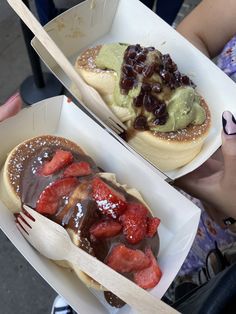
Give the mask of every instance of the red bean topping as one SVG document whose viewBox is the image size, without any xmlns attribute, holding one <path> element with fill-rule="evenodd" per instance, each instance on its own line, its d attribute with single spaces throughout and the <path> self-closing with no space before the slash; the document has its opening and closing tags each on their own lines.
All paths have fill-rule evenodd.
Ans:
<svg viewBox="0 0 236 314">
<path fill-rule="evenodd" d="M 164 125 L 166 122 L 168 118 L 168 115 L 165 115 L 160 117 L 156 119 L 155 119 L 153 123 L 156 125 Z"/>
<path fill-rule="evenodd" d="M 152 92 L 156 93 L 160 93 L 162 89 L 162 87 L 160 83 L 156 83 L 152 84 L 152 88 L 151 86 Z"/>
<path fill-rule="evenodd" d="M 181 77 L 181 83 L 184 85 L 190 85 L 190 80 L 188 76 L 185 75 Z"/>
<path fill-rule="evenodd" d="M 152 90 L 152 86 L 151 85 L 147 83 L 143 83 L 142 86 L 142 90 L 146 92 L 150 92 Z"/>
<path fill-rule="evenodd" d="M 126 77 L 123 77 L 120 82 L 120 85 L 123 90 L 127 91 L 133 88 L 135 82 L 134 79 Z"/>
<path fill-rule="evenodd" d="M 179 71 L 175 71 L 173 74 L 175 78 L 176 82 L 180 83 L 181 81 L 181 77 L 182 77 L 180 72 Z"/>
<path fill-rule="evenodd" d="M 141 46 L 139 45 L 141 44 L 136 44 L 135 46 L 135 50 L 139 52 L 143 50 Z"/>
<path fill-rule="evenodd" d="M 145 67 L 143 71 L 143 75 L 145 78 L 149 78 L 154 74 L 155 66 L 156 65 L 152 64 L 150 65 Z"/>
<path fill-rule="evenodd" d="M 172 63 L 172 66 L 168 69 L 172 72 L 173 72 L 177 70 L 177 65 L 174 63 Z"/>
<path fill-rule="evenodd" d="M 176 81 L 174 76 L 171 72 L 170 75 L 170 79 L 168 83 L 168 85 L 171 89 L 175 89 L 177 86 L 178 88 L 179 82 Z"/>
<path fill-rule="evenodd" d="M 166 114 L 167 113 L 166 106 L 164 103 L 160 103 L 158 107 L 157 106 L 153 112 L 154 115 L 159 118 L 160 117 Z"/>
<path fill-rule="evenodd" d="M 154 63 L 154 71 L 155 73 L 159 73 L 161 69 L 160 68 L 160 64 L 156 63 Z"/>
<path fill-rule="evenodd" d="M 143 100 L 143 104 L 146 110 L 146 111 L 151 112 L 153 112 L 158 105 L 158 102 L 155 97 L 154 97 L 150 94 L 146 93 L 144 96 Z"/>
<path fill-rule="evenodd" d="M 134 59 L 136 57 L 137 53 L 135 49 L 136 48 L 132 48 L 128 49 L 128 47 L 125 53 L 125 58 L 128 59 Z"/>
<path fill-rule="evenodd" d="M 135 60 L 138 62 L 144 62 L 146 59 L 146 55 L 144 53 L 140 52 L 136 57 Z"/>
<path fill-rule="evenodd" d="M 171 78 L 170 73 L 164 69 L 160 72 L 160 75 L 163 79 L 165 82 L 169 82 Z"/>
<path fill-rule="evenodd" d="M 141 74 L 144 68 L 144 64 L 136 64 L 135 66 L 134 64 L 134 69 L 137 73 Z"/>
<path fill-rule="evenodd" d="M 128 59 L 127 63 L 129 64 L 133 67 L 137 64 L 135 60 L 136 59 Z"/>
<path fill-rule="evenodd" d="M 168 71 L 173 72 L 177 70 L 177 65 L 174 63 L 169 54 L 165 54 L 162 56 L 163 64 L 164 68 Z"/>
<path fill-rule="evenodd" d="M 127 64 L 123 65 L 123 70 L 124 74 L 125 74 L 130 77 L 135 76 L 136 76 L 132 66 Z"/>
<path fill-rule="evenodd" d="M 137 117 L 136 118 L 134 122 L 134 128 L 138 130 L 147 130 L 148 128 L 147 122 L 147 118 L 145 116 L 141 115 Z"/>
<path fill-rule="evenodd" d="M 163 54 L 162 57 L 163 62 L 169 62 L 167 61 L 172 60 L 169 54 Z"/>
<path fill-rule="evenodd" d="M 169 60 L 165 63 L 164 64 L 164 68 L 168 71 L 173 72 L 177 70 L 177 66 L 171 59 L 167 59 Z"/>
<path fill-rule="evenodd" d="M 134 102 L 133 102 L 136 107 L 140 107 L 144 104 L 143 103 L 144 94 L 141 92 L 134 100 Z"/>
<path fill-rule="evenodd" d="M 161 125 L 165 124 L 168 118 L 168 114 L 166 104 L 160 100 L 158 97 L 164 87 L 168 87 L 170 89 L 174 89 L 180 86 L 187 85 L 194 86 L 194 84 L 187 75 L 183 75 L 178 71 L 177 66 L 171 58 L 169 54 L 160 54 L 162 53 L 153 54 L 154 60 L 150 65 L 147 61 L 148 52 L 155 51 L 155 47 L 142 48 L 139 44 L 127 46 L 124 56 L 124 61 L 121 70 L 120 86 L 124 93 L 128 93 L 129 90 L 141 83 L 141 90 L 139 95 L 133 100 L 133 104 L 135 107 L 142 108 L 141 111 L 145 110 L 153 113 L 154 117 L 152 123 L 155 125 Z M 140 130 L 145 130 L 149 129 L 147 119 L 143 113 L 134 120 L 134 128 Z M 159 74 L 162 79 L 162 82 L 156 82 L 150 79 L 154 73 Z"/>
</svg>

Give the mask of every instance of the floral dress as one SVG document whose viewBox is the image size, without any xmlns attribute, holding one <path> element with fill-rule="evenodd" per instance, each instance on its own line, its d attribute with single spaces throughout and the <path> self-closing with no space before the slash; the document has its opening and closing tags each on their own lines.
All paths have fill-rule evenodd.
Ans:
<svg viewBox="0 0 236 314">
<path fill-rule="evenodd" d="M 232 79 L 236 82 L 236 34 L 228 43 L 224 48 L 222 52 L 219 56 L 217 62 L 218 67 L 222 70 Z"/>
<path fill-rule="evenodd" d="M 198 271 L 206 266 L 206 258 L 209 252 L 217 247 L 222 251 L 229 247 L 232 243 L 236 241 L 236 232 L 235 234 L 231 232 L 227 229 L 222 228 L 211 219 L 208 215 L 200 201 L 190 196 L 187 196 L 190 200 L 198 206 L 202 211 L 198 228 L 196 236 L 194 242 L 190 251 L 187 257 L 178 274 L 178 276 L 182 277 L 194 271 Z M 194 281 L 199 284 L 199 278 Z"/>
<path fill-rule="evenodd" d="M 227 229 L 223 229 L 210 218 L 204 208 L 200 200 L 194 198 L 183 192 L 182 193 L 189 199 L 201 209 L 201 215 L 199 224 L 196 236 L 192 246 L 189 253 L 186 258 L 182 266 L 175 279 L 167 291 L 164 297 L 168 298 L 171 303 L 177 301 L 179 295 L 176 300 L 175 292 L 177 287 L 184 283 L 191 283 L 193 284 L 192 288 L 198 287 L 210 279 L 206 273 L 207 266 L 207 262 L 209 254 L 212 250 L 218 249 L 222 252 L 233 246 L 231 245 L 236 242 L 236 233 L 232 233 Z"/>
</svg>

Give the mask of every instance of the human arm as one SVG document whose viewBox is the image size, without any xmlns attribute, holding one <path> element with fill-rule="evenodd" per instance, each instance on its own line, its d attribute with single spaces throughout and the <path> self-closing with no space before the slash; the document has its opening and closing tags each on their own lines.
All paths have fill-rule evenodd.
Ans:
<svg viewBox="0 0 236 314">
<path fill-rule="evenodd" d="M 194 45 L 206 55 L 211 58 L 213 58 L 218 55 L 223 48 L 226 43 L 236 34 L 236 19 L 235 15 L 236 9 L 236 0 L 202 0 L 200 4 L 178 25 L 177 30 L 179 32 L 185 37 Z"/>
<path fill-rule="evenodd" d="M 225 131 L 222 132 L 222 159 L 218 156 L 214 156 L 205 162 L 201 167 L 189 174 L 181 178 L 175 182 L 176 185 L 195 197 L 201 200 L 206 205 L 206 209 L 210 215 L 219 225 L 224 226 L 223 220 L 228 217 L 233 217 L 236 221 L 236 121 L 230 112 L 223 112 L 223 127 Z"/>
<path fill-rule="evenodd" d="M 2 105 L 0 107 L 0 122 L 18 113 L 20 110 L 22 106 L 22 101 L 20 96 L 19 93 L 16 93 L 10 98 Z"/>
</svg>

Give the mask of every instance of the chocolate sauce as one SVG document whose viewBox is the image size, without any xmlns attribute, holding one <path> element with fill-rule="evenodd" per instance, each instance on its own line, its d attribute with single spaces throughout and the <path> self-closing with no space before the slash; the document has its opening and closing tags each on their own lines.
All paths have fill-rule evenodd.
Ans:
<svg viewBox="0 0 236 314">
<path fill-rule="evenodd" d="M 109 291 L 105 291 L 104 294 L 104 296 L 106 300 L 108 303 L 109 304 L 113 307 L 119 308 L 123 307 L 126 303 L 122 300 L 116 296 L 116 295 Z"/>
<path fill-rule="evenodd" d="M 38 173 L 43 163 L 51 159 L 55 152 L 59 149 L 63 149 L 63 146 L 57 146 L 51 145 L 50 148 L 45 147 L 39 148 L 37 151 L 35 148 L 34 154 L 31 159 L 30 157 L 26 159 L 23 165 L 24 170 L 21 175 L 19 185 L 19 191 L 22 202 L 33 208 L 36 208 L 36 203 L 42 191 L 51 183 L 62 177 L 63 170 L 59 171 L 52 175 L 46 176 L 42 176 Z M 88 162 L 95 173 L 98 172 L 98 168 L 92 159 L 88 155 L 76 153 L 71 151 L 75 162 L 84 161 Z M 65 150 L 70 151 L 67 147 Z"/>
<path fill-rule="evenodd" d="M 92 171 L 91 175 L 78 178 L 78 184 L 68 197 L 63 197 L 60 201 L 59 206 L 56 213 L 48 217 L 63 226 L 64 228 L 73 230 L 79 237 L 79 246 L 88 253 L 97 257 L 100 261 L 105 262 L 107 257 L 113 246 L 119 243 L 124 243 L 128 248 L 145 250 L 145 248 L 150 247 L 156 256 L 159 249 L 159 238 L 157 233 L 153 238 L 146 238 L 135 245 L 128 243 L 122 232 L 116 236 L 104 239 L 97 239 L 91 236 L 89 230 L 92 225 L 103 218 L 103 214 L 99 211 L 96 203 L 92 197 L 91 180 L 99 171 L 93 160 L 88 156 L 71 150 L 75 162 L 81 161 L 85 161 L 90 164 Z M 63 173 L 63 169 L 52 175 L 46 176 L 40 175 L 39 170 L 46 161 L 51 160 L 57 149 L 63 149 L 68 151 L 70 149 L 53 145 L 49 147 L 40 147 L 33 152 L 33 154 L 26 159 L 23 165 L 23 169 L 19 183 L 19 191 L 22 203 L 26 204 L 35 209 L 40 195 L 45 188 L 51 183 L 61 178 Z M 115 185 L 107 180 L 103 179 L 107 183 L 114 189 L 118 191 L 124 195 L 127 202 L 141 202 L 133 196 L 129 194 L 122 188 Z M 120 300 L 110 292 L 104 292 L 105 297 L 112 306 L 122 307 L 124 303 L 117 300 Z M 123 275 L 132 280 L 132 275 L 128 274 Z"/>
</svg>

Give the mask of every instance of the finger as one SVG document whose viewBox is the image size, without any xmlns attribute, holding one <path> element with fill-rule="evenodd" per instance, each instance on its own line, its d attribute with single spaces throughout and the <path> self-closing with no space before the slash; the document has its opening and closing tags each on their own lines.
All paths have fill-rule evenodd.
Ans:
<svg viewBox="0 0 236 314">
<path fill-rule="evenodd" d="M 190 189 L 192 185 L 190 184 L 198 184 L 198 180 L 212 175 L 220 170 L 222 170 L 222 162 L 210 158 L 202 165 L 198 168 L 192 172 L 176 180 L 174 183 L 176 186 L 180 187 L 185 190 L 189 190 Z"/>
<path fill-rule="evenodd" d="M 223 167 L 223 162 L 219 160 L 212 158 L 210 158 L 200 167 L 196 170 L 196 173 L 199 168 L 199 177 L 201 174 L 201 177 L 208 176 L 210 176 L 216 172 L 220 171 Z"/>
<path fill-rule="evenodd" d="M 22 107 L 22 100 L 19 93 L 18 92 L 11 97 L 1 106 L 0 107 L 0 122 L 14 115 L 19 112 Z"/>
<path fill-rule="evenodd" d="M 223 162 L 223 156 L 222 152 L 221 147 L 211 156 L 211 159 L 213 159 Z"/>
<path fill-rule="evenodd" d="M 228 181 L 229 183 L 234 182 L 236 183 L 236 121 L 234 117 L 231 112 L 227 111 L 225 111 L 222 116 L 223 127 L 222 138 L 222 150 L 224 161 L 225 170 L 224 173 L 224 179 Z"/>
<path fill-rule="evenodd" d="M 188 175 L 184 178 L 179 179 L 177 183 L 177 186 L 185 191 L 194 197 L 208 202 L 214 200 L 215 196 L 215 192 L 216 194 L 219 189 L 218 184 L 218 178 L 219 174 L 217 171 L 217 173 L 211 176 L 204 177 L 200 177 L 194 176 L 190 174 Z"/>
</svg>

